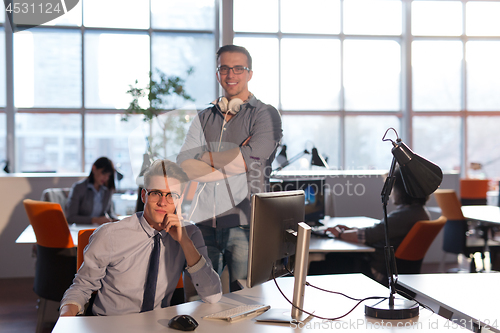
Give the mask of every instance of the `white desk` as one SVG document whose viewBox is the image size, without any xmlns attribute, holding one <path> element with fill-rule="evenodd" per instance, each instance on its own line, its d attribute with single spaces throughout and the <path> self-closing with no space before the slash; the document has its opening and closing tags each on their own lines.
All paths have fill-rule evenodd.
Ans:
<svg viewBox="0 0 500 333">
<path fill-rule="evenodd" d="M 188 314 L 192 316 L 198 321 L 199 326 L 194 332 L 201 333 L 207 332 L 214 333 L 250 333 L 315 332 L 325 330 L 341 329 L 354 332 L 387 329 L 392 325 L 390 332 L 407 332 L 411 329 L 436 333 L 443 329 L 449 321 L 424 309 L 420 309 L 420 316 L 409 320 L 396 320 L 388 321 L 369 318 L 364 316 L 364 302 L 346 317 L 338 321 L 324 322 L 318 319 L 314 319 L 299 328 L 297 324 L 280 324 L 258 323 L 252 318 L 248 318 L 232 323 L 220 321 L 202 319 L 202 316 L 242 304 L 251 304 L 255 303 L 268 304 L 273 308 L 282 308 L 290 311 L 291 307 L 283 298 L 271 280 L 263 285 L 229 294 L 225 294 L 220 302 L 215 304 L 208 304 L 197 301 L 143 313 L 110 317 L 60 317 L 52 333 L 101 333 L 118 332 L 123 333 L 152 332 L 180 332 L 167 327 L 168 321 L 177 314 Z M 369 296 L 386 296 L 389 292 L 387 288 L 361 274 L 309 276 L 307 281 L 322 287 L 343 292 L 353 297 L 362 298 Z M 336 317 L 348 312 L 357 302 L 349 300 L 344 297 L 325 293 L 312 288 L 307 288 L 305 295 L 305 309 L 314 310 L 317 315 L 329 317 Z M 293 278 L 279 278 L 278 283 L 287 296 L 291 297 L 293 293 Z"/>
<path fill-rule="evenodd" d="M 371 227 L 380 220 L 363 216 L 352 216 L 350 217 L 327 217 L 321 221 L 325 226 L 329 227 L 333 227 L 340 224 L 344 225 L 348 227 L 355 228 Z"/>
<path fill-rule="evenodd" d="M 349 242 L 338 239 L 333 238 L 329 238 L 317 237 L 312 234 L 310 241 L 310 247 L 309 245 L 310 254 L 322 254 L 334 252 L 343 253 L 347 253 L 358 252 L 362 253 L 371 252 L 375 252 L 375 248 L 367 245 Z M 316 261 L 321 259 L 315 258 Z"/>
<path fill-rule="evenodd" d="M 465 218 L 478 222 L 479 224 L 478 228 L 483 231 L 482 242 L 478 242 L 477 246 L 483 246 L 483 254 L 489 251 L 489 246 L 499 246 L 500 243 L 494 240 L 490 239 L 490 232 L 492 228 L 500 226 L 500 207 L 496 206 L 480 205 L 472 205 L 470 206 L 462 206 L 462 212 Z M 491 261 L 487 265 L 485 262 L 485 267 L 486 271 L 489 271 L 489 267 L 491 267 Z M 479 237 L 477 240 L 480 241 Z"/>
<path fill-rule="evenodd" d="M 478 205 L 473 205 L 471 206 L 462 206 L 462 212 L 464 216 L 468 219 L 470 219 L 493 225 L 500 225 L 500 207 L 496 206 Z"/>
<path fill-rule="evenodd" d="M 471 324 L 473 329 L 476 325 L 476 331 L 479 331 L 479 326 L 486 327 L 489 331 L 500 332 L 500 312 L 498 311 L 500 296 L 500 274 L 496 273 L 471 273 L 469 274 L 434 274 L 400 275 L 398 283 L 408 289 L 416 293 L 416 299 L 431 307 L 435 311 L 448 319 L 453 320 L 458 324 L 466 324 L 466 328 L 471 329 Z M 489 332 L 483 329 L 481 332 Z"/>
<path fill-rule="evenodd" d="M 33 229 L 31 225 L 28 225 L 26 228 L 20 235 L 16 240 L 16 243 L 21 244 L 36 244 L 36 237 Z M 74 245 L 77 246 L 78 240 L 78 233 L 80 230 L 87 229 L 97 228 L 99 226 L 97 225 L 80 225 L 72 224 L 74 225 L 70 225 L 70 232 L 73 239 Z"/>
</svg>

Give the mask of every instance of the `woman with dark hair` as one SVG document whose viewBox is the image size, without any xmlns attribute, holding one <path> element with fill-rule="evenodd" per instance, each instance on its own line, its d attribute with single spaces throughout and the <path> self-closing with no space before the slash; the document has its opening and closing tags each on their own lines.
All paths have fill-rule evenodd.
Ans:
<svg viewBox="0 0 500 333">
<path fill-rule="evenodd" d="M 394 247 L 394 252 L 411 229 L 416 222 L 423 220 L 430 220 L 430 216 L 428 210 L 424 207 L 429 197 L 421 198 L 415 198 L 407 194 L 399 168 L 396 168 L 394 174 L 395 178 L 394 185 L 391 195 L 392 201 L 396 205 L 396 209 L 388 214 L 387 219 L 389 226 L 389 235 L 390 245 Z M 351 242 L 362 243 L 369 245 L 375 248 L 375 252 L 370 254 L 366 260 L 370 266 L 367 271 L 358 261 L 358 270 L 374 278 L 382 283 L 387 284 L 384 248 L 386 244 L 385 239 L 385 225 L 383 219 L 372 227 L 362 228 L 349 228 L 343 225 L 339 225 L 328 229 L 336 238 Z"/>
<path fill-rule="evenodd" d="M 105 157 L 101 157 L 94 162 L 89 177 L 74 184 L 69 195 L 65 208 L 65 213 L 68 223 L 85 224 L 101 224 L 118 220 L 114 212 L 112 200 L 112 195 L 115 190 L 115 170 L 112 161 Z"/>
</svg>

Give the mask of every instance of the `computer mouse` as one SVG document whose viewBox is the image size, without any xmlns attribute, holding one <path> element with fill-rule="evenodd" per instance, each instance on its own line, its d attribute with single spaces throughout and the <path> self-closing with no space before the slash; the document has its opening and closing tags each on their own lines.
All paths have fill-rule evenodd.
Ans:
<svg viewBox="0 0 500 333">
<path fill-rule="evenodd" d="M 168 326 L 171 328 L 184 331 L 191 331 L 195 330 L 198 326 L 198 324 L 196 320 L 192 317 L 188 315 L 178 315 L 176 316 L 175 316 L 169 321 Z"/>
</svg>

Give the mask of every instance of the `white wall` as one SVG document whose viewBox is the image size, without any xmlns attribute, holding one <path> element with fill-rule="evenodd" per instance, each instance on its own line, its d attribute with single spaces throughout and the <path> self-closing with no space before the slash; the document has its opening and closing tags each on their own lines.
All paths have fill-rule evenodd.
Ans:
<svg viewBox="0 0 500 333">
<path fill-rule="evenodd" d="M 71 187 L 73 183 L 86 176 L 82 174 L 63 176 L 55 176 L 52 174 L 9 174 L 0 176 L 0 208 L 2 213 L 0 216 L 0 278 L 25 277 L 34 277 L 34 261 L 31 256 L 32 250 L 32 245 L 26 244 L 15 244 L 17 238 L 25 228 L 30 224 L 21 200 L 28 199 L 40 200 L 43 190 L 47 188 L 58 187 Z"/>
</svg>

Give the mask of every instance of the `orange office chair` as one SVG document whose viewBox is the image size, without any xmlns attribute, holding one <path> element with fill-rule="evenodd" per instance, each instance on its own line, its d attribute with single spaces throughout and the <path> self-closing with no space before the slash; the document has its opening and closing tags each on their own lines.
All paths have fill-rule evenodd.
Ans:
<svg viewBox="0 0 500 333">
<path fill-rule="evenodd" d="M 37 325 L 36 332 L 42 332 L 45 319 L 47 300 L 60 302 L 64 293 L 72 283 L 76 270 L 76 249 L 65 217 L 60 204 L 56 203 L 37 201 L 26 198 L 23 202 L 25 209 L 36 236 L 37 242 L 36 247 L 37 255 L 34 288 L 35 293 L 40 297 L 37 317 Z"/>
<path fill-rule="evenodd" d="M 77 270 L 80 268 L 84 260 L 84 255 L 83 257 L 85 247 L 88 246 L 89 238 L 95 230 L 95 228 L 91 228 L 89 229 L 85 229 L 79 230 L 78 234 L 77 257 Z M 84 311 L 84 316 L 89 316 L 93 315 L 92 312 L 92 306 L 94 302 L 95 298 L 96 292 L 94 292 L 91 297 L 89 301 L 86 305 Z"/>
<path fill-rule="evenodd" d="M 419 274 L 421 269 L 422 262 L 430 246 L 447 221 L 446 217 L 440 216 L 438 219 L 429 221 L 419 221 L 416 223 L 405 237 L 397 249 L 395 255 L 398 273 L 407 274 Z"/>
<path fill-rule="evenodd" d="M 85 229 L 79 230 L 78 235 L 77 256 L 77 270 L 80 268 L 83 262 L 83 255 L 85 247 L 88 245 L 89 239 L 89 238 L 95 230 L 95 228 L 90 228 L 92 229 Z"/>
<path fill-rule="evenodd" d="M 487 196 L 488 186 L 489 180 L 485 179 L 460 179 L 460 199 L 462 205 L 487 205 Z"/>
<path fill-rule="evenodd" d="M 476 235 L 474 228 L 464 216 L 461 209 L 461 204 L 456 193 L 453 189 L 437 189 L 434 193 L 437 202 L 442 211 L 442 215 L 446 217 L 447 221 L 444 228 L 443 243 L 443 251 L 449 253 L 462 254 L 470 258 L 477 252 L 481 252 L 484 260 L 484 240 Z M 488 247 L 499 247 L 500 243 L 490 239 L 488 242 Z M 471 260 L 470 272 L 476 272 L 476 267 L 474 260 Z"/>
</svg>

